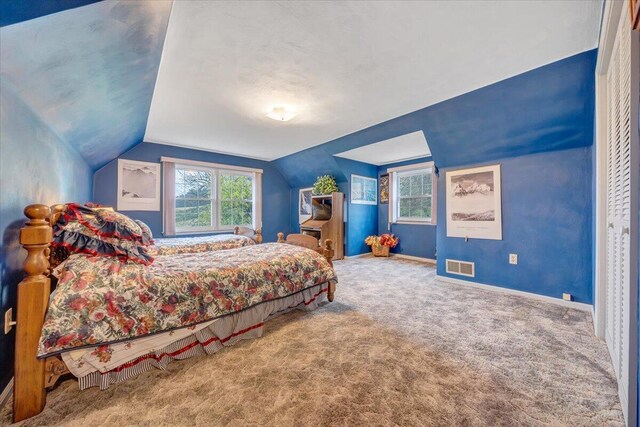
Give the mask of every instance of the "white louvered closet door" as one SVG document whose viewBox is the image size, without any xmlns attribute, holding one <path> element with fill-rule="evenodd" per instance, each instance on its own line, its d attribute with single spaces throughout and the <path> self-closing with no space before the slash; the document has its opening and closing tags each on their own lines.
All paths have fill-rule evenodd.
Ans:
<svg viewBox="0 0 640 427">
<path fill-rule="evenodd" d="M 630 84 L 631 76 L 630 69 L 631 37 L 629 17 L 627 13 L 623 13 L 619 27 L 607 76 L 607 228 L 606 322 L 605 336 L 619 384 L 619 390 L 623 408 L 627 407 L 629 378 L 630 294 L 631 287 L 630 278 L 630 199 L 631 173 Z"/>
</svg>

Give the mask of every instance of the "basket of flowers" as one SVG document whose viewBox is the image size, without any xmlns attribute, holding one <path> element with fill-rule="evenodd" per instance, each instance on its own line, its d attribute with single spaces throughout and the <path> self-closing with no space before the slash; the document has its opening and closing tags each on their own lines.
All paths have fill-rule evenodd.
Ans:
<svg viewBox="0 0 640 427">
<path fill-rule="evenodd" d="M 380 236 L 369 236 L 365 239 L 365 243 L 370 246 L 371 246 L 373 255 L 377 257 L 388 257 L 390 249 L 396 247 L 399 241 L 397 237 L 392 234 L 383 234 Z"/>
</svg>

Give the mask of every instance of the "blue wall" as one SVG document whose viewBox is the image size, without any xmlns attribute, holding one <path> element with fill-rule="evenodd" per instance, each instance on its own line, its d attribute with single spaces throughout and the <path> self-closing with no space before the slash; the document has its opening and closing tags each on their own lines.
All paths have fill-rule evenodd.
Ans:
<svg viewBox="0 0 640 427">
<path fill-rule="evenodd" d="M 4 81 L 10 82 L 25 102 L 56 135 L 79 153 L 93 168 L 97 168 L 142 141 L 145 131 L 172 5 L 171 2 L 151 1 L 140 2 L 120 0 L 96 3 L 0 28 L 0 72 Z M 33 6 L 33 12 L 56 9 L 46 7 L 52 0 L 39 0 L 37 8 L 31 0 L 2 0 L 3 9 L 12 9 L 3 5 L 10 3 Z M 80 1 L 59 2 L 61 6 L 77 6 Z"/>
<path fill-rule="evenodd" d="M 0 3 L 0 27 L 13 24 L 51 14 L 101 1 L 102 0 L 5 0 Z"/>
<path fill-rule="evenodd" d="M 378 210 L 377 205 L 371 205 L 355 204 L 351 203 L 351 175 L 354 174 L 373 178 L 377 178 L 377 167 L 374 165 L 341 158 L 335 158 L 342 172 L 347 178 L 347 182 L 344 189 L 347 212 L 345 230 L 345 240 L 346 238 L 345 253 L 346 256 L 353 256 L 364 253 L 370 252 L 370 248 L 363 242 L 367 236 L 377 234 L 378 220 Z"/>
<path fill-rule="evenodd" d="M 7 83 L 2 80 L 0 88 L 0 180 L 2 188 L 0 210 L 0 230 L 2 234 L 2 242 L 0 248 L 0 313 L 4 313 L 10 307 L 16 308 L 17 285 L 23 276 L 22 266 L 26 253 L 19 244 L 19 230 L 25 219 L 23 212 L 25 206 L 35 203 L 53 204 L 71 201 L 86 202 L 91 196 L 92 170 L 85 161 L 54 134 Z M 13 374 L 14 330 L 8 335 L 0 334 L 0 391 L 2 391 Z"/>
<path fill-rule="evenodd" d="M 561 60 L 499 82 L 370 127 L 323 144 L 282 158 L 275 161 L 292 185 L 299 186 L 326 171 L 341 173 L 332 155 L 345 151 L 420 130 L 424 132 L 437 167 L 461 166 L 490 160 L 592 145 L 595 90 L 594 72 L 597 50 L 593 49 Z"/>
<path fill-rule="evenodd" d="M 438 255 L 438 274 L 488 284 L 559 298 L 566 292 L 572 294 L 577 302 L 592 304 L 592 284 L 592 151 L 591 146 L 547 153 L 541 153 L 499 160 L 488 164 L 501 164 L 502 197 L 503 241 L 492 240 L 453 238 L 446 237 L 445 179 L 447 169 L 441 169 L 438 181 L 438 217 L 439 223 L 437 235 Z M 445 262 L 446 258 L 476 262 L 476 278 L 462 277 L 445 273 Z M 509 265 L 508 253 L 518 253 L 518 265 Z"/>
<path fill-rule="evenodd" d="M 423 225 L 399 224 L 392 224 L 389 229 L 389 204 L 378 204 L 378 230 L 377 234 L 392 233 L 399 237 L 399 245 L 391 250 L 394 253 L 431 259 L 436 259 L 436 225 L 427 224 Z M 424 158 L 390 164 L 378 167 L 378 176 L 386 173 L 389 168 L 433 161 L 432 157 L 426 157 Z"/>
<path fill-rule="evenodd" d="M 297 212 L 297 188 L 309 186 L 317 176 L 328 173 L 334 175 L 340 183 L 348 180 L 349 170 L 343 170 L 335 154 L 419 130 L 424 132 L 437 167 L 463 166 L 498 159 L 591 146 L 593 142 L 593 129 L 595 86 L 594 73 L 597 50 L 591 50 L 564 59 L 428 107 L 282 158 L 273 161 L 295 191 L 291 212 Z M 350 222 L 358 219 L 357 214 L 348 216 Z M 358 251 L 350 250 L 347 254 L 354 255 Z M 425 248 L 423 254 L 431 252 L 430 248 Z M 352 226 L 347 225 L 347 234 Z"/>
<path fill-rule="evenodd" d="M 118 158 L 159 163 L 162 156 L 263 169 L 263 234 L 265 241 L 276 241 L 278 232 L 290 233 L 290 187 L 276 168 L 269 162 L 178 147 L 144 142 L 140 144 L 123 154 Z M 117 159 L 114 159 L 95 173 L 93 194 L 95 202 L 116 207 L 117 203 Z M 148 223 L 155 236 L 162 237 L 162 211 L 130 211 L 126 214 Z"/>
<path fill-rule="evenodd" d="M 291 232 L 298 232 L 299 228 L 298 203 L 299 189 L 312 187 L 317 177 L 326 173 L 335 177 L 340 191 L 345 194 L 345 231 L 344 252 L 347 257 L 369 252 L 370 248 L 364 243 L 364 239 L 370 235 L 377 234 L 377 206 L 373 205 L 350 204 L 350 188 L 351 174 L 353 174 L 375 178 L 377 174 L 377 167 L 370 164 L 331 156 L 326 158 L 328 167 L 325 171 L 317 175 L 308 173 L 308 168 L 301 168 L 294 170 L 288 169 L 288 176 L 297 186 L 291 189 Z M 308 155 L 314 151 L 305 150 L 302 155 Z M 293 173 L 297 175 L 292 177 Z"/>
</svg>

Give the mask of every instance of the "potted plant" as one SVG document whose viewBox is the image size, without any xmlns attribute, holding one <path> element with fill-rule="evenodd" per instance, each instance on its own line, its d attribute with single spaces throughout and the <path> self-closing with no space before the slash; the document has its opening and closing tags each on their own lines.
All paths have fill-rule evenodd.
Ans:
<svg viewBox="0 0 640 427">
<path fill-rule="evenodd" d="M 373 255 L 377 257 L 389 257 L 390 248 L 395 248 L 400 240 L 394 235 L 385 233 L 380 236 L 369 236 L 365 239 L 365 243 L 371 247 Z"/>
<path fill-rule="evenodd" d="M 325 175 L 323 176 L 319 176 L 316 181 L 313 187 L 313 195 L 327 195 L 339 191 L 338 187 L 334 178 L 330 175 Z"/>
</svg>

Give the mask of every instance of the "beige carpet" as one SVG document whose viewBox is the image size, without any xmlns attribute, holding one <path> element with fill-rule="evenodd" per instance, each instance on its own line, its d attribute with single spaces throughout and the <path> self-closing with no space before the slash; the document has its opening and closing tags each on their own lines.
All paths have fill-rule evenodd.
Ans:
<svg viewBox="0 0 640 427">
<path fill-rule="evenodd" d="M 426 264 L 394 259 L 359 258 L 335 263 L 340 280 L 336 300 L 311 313 L 293 312 L 270 321 L 262 339 L 244 342 L 211 356 L 172 363 L 167 371 L 152 371 L 103 392 L 93 389 L 80 392 L 74 380 L 65 381 L 49 395 L 46 410 L 23 425 L 131 425 L 154 426 L 196 425 L 289 426 L 453 425 L 486 426 L 609 426 L 622 425 L 622 415 L 617 399 L 616 384 L 605 346 L 593 336 L 591 315 L 526 298 L 434 281 L 435 270 Z M 6 407 L 0 420 L 7 424 L 11 417 Z"/>
</svg>

